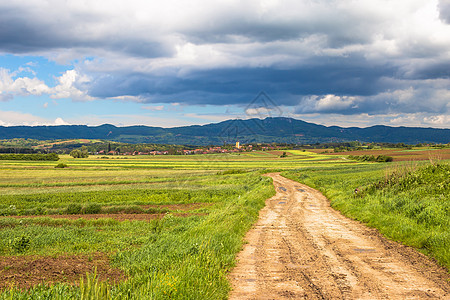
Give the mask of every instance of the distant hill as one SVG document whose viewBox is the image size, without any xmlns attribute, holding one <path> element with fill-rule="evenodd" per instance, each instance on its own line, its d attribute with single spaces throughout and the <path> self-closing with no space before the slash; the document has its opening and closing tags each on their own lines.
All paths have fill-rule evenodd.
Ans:
<svg viewBox="0 0 450 300">
<path fill-rule="evenodd" d="M 142 126 L 117 127 L 113 125 L 106 124 L 99 126 L 73 125 L 51 126 L 14 126 L 8 127 L 0 126 L 0 139 L 21 138 L 29 138 L 43 140 L 66 139 L 100 139 L 131 143 L 151 143 L 197 145 L 203 145 L 233 143 L 238 140 L 242 143 L 272 142 L 305 144 L 310 143 L 340 142 L 357 140 L 365 142 L 384 142 L 413 144 L 422 143 L 450 143 L 450 129 L 437 129 L 433 128 L 374 126 L 366 128 L 360 128 L 356 127 L 346 128 L 335 126 L 328 127 L 291 118 L 277 117 L 279 118 L 254 119 L 242 120 L 238 119 L 203 125 L 198 125 L 169 128 Z"/>
</svg>

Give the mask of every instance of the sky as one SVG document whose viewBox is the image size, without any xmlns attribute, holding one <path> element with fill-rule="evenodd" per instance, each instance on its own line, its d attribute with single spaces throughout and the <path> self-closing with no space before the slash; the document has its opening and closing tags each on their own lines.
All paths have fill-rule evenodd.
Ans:
<svg viewBox="0 0 450 300">
<path fill-rule="evenodd" d="M 113 124 L 117 126 L 140 125 L 170 127 L 209 123 L 238 118 L 290 117 L 328 126 L 363 127 L 378 125 L 450 128 L 450 0 L 293 0 L 223 1 L 85 0 L 0 0 L 0 126 L 29 125 L 88 125 Z"/>
</svg>

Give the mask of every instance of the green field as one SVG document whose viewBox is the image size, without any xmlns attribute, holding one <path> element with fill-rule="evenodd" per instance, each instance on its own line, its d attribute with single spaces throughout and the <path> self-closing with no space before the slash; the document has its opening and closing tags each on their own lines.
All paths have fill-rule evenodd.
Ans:
<svg viewBox="0 0 450 300">
<path fill-rule="evenodd" d="M 270 171 L 280 171 L 283 175 L 320 189 L 332 201 L 332 205 L 346 214 L 380 229 L 383 234 L 416 247 L 439 260 L 442 265 L 449 266 L 449 169 L 446 163 L 425 167 L 403 163 L 366 163 L 349 160 L 342 156 L 317 154 L 298 150 L 290 150 L 287 157 L 281 158 L 278 152 L 254 152 L 235 154 L 218 154 L 183 156 L 92 156 L 80 160 L 63 155 L 59 161 L 0 161 L 0 254 L 2 263 L 0 271 L 0 299 L 65 299 L 69 298 L 166 299 L 226 299 L 230 288 L 226 274 L 234 266 L 236 253 L 241 249 L 244 235 L 257 218 L 265 200 L 275 193 L 271 179 L 261 175 Z M 99 254 L 107 257 L 106 266 L 121 275 L 103 281 L 105 269 L 90 269 L 91 275 L 87 276 L 68 267 L 63 275 L 53 280 L 41 279 L 41 284 L 28 286 L 26 276 L 46 276 L 37 274 L 26 274 L 19 278 L 8 275 L 18 267 L 16 261 L 31 259 L 67 260 L 71 257 L 83 258 L 88 266 Z M 59 163 L 66 163 L 68 168 L 54 168 Z"/>
</svg>

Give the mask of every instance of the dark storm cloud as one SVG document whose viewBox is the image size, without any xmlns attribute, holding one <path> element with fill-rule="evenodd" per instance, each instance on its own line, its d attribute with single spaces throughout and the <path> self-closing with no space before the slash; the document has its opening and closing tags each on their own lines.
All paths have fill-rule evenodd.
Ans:
<svg viewBox="0 0 450 300">
<path fill-rule="evenodd" d="M 264 90 L 273 95 L 292 94 L 296 95 L 323 94 L 332 94 L 343 95 L 347 94 L 364 96 L 373 95 L 391 86 L 379 81 L 379 77 L 392 76 L 396 69 L 385 66 L 378 66 L 361 62 L 364 58 L 333 58 L 311 65 L 293 69 L 257 68 L 227 68 L 197 71 L 185 77 L 174 77 L 150 76 L 146 74 L 122 74 L 116 77 L 110 76 L 99 77 L 90 88 L 90 95 L 96 97 L 112 97 L 116 95 L 160 95 L 150 101 L 162 101 L 175 102 L 170 97 L 171 93 L 176 98 L 180 94 L 189 90 L 203 91 L 208 95 L 204 99 L 200 95 L 194 99 L 182 99 L 192 104 L 213 104 L 217 105 L 221 103 L 216 98 L 208 96 L 215 93 L 243 94 L 254 93 Z M 226 104 L 238 104 L 242 100 L 244 105 L 249 99 L 245 97 L 230 97 Z M 280 96 L 279 105 L 295 105 L 297 100 Z"/>
<path fill-rule="evenodd" d="M 450 24 L 450 1 L 448 0 L 440 0 L 439 3 L 439 11 L 441 20 L 442 20 L 448 24 Z"/>
<path fill-rule="evenodd" d="M 14 7 L 12 3 L 10 8 L 7 4 L 0 4 L 0 51 L 17 54 L 43 53 L 50 51 L 65 51 L 65 49 L 81 49 L 88 56 L 107 51 L 122 53 L 132 56 L 149 57 L 148 58 L 170 56 L 173 52 L 173 48 L 157 38 L 142 39 L 140 35 L 135 35 L 128 31 L 129 24 L 118 24 L 119 29 L 102 31 L 98 28 L 111 27 L 111 20 L 99 14 L 90 14 L 86 12 L 82 14 L 73 14 L 66 10 L 60 12 L 54 11 L 51 5 L 44 5 L 39 8 Z"/>
<path fill-rule="evenodd" d="M 450 78 L 450 60 L 448 61 L 443 60 L 439 61 L 430 62 L 424 65 L 418 66 L 410 73 L 405 76 L 407 78 L 422 80 L 443 78 L 448 79 Z"/>
</svg>

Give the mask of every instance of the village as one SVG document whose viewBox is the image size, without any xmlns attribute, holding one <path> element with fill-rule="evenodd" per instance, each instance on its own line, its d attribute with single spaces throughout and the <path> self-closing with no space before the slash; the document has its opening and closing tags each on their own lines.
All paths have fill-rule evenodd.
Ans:
<svg viewBox="0 0 450 300">
<path fill-rule="evenodd" d="M 126 152 L 122 152 L 115 150 L 111 150 L 109 151 L 101 150 L 92 154 L 99 155 L 121 155 L 125 156 L 146 155 L 185 155 L 206 154 L 229 153 L 234 153 L 256 151 L 252 144 L 246 145 L 241 145 L 239 141 L 234 145 L 230 147 L 229 145 L 225 147 L 217 146 L 212 146 L 201 148 L 192 149 L 164 150 L 157 150 L 145 152 L 140 151 Z M 264 151 L 278 149 L 280 146 L 261 146 L 257 148 Z"/>
</svg>

